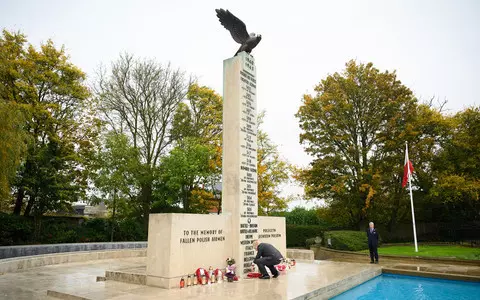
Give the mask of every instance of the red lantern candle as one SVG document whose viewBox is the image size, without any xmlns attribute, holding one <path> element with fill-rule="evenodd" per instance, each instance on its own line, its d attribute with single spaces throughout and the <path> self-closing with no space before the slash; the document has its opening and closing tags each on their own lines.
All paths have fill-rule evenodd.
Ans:
<svg viewBox="0 0 480 300">
<path fill-rule="evenodd" d="M 180 288 L 184 288 L 185 286 L 185 281 L 183 277 L 182 277 L 180 281 Z"/>
</svg>

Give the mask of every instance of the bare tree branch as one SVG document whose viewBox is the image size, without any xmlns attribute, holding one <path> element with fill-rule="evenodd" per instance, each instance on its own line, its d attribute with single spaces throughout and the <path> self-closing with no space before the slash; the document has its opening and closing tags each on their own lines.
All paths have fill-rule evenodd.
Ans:
<svg viewBox="0 0 480 300">
<path fill-rule="evenodd" d="M 119 131 L 123 131 L 131 137 L 134 146 L 140 150 L 144 163 L 151 167 L 156 166 L 160 157 L 164 154 L 166 149 L 172 142 L 169 136 L 169 131 L 174 113 L 178 105 L 184 98 L 190 83 L 183 71 L 172 68 L 170 64 L 162 65 L 152 60 L 140 60 L 129 54 L 124 54 L 112 64 L 110 75 L 106 76 L 106 72 L 99 72 L 99 78 L 94 89 L 100 101 L 100 107 L 105 119 L 111 127 Z"/>
</svg>

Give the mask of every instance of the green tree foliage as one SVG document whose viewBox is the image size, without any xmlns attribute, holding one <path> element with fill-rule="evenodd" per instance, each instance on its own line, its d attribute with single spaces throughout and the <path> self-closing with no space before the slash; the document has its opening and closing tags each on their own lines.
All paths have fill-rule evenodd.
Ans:
<svg viewBox="0 0 480 300">
<path fill-rule="evenodd" d="M 379 169 L 380 181 L 381 183 L 376 202 L 368 212 L 369 218 L 379 223 L 388 225 L 388 229 L 392 231 L 400 220 L 409 221 L 411 217 L 410 201 L 405 189 L 401 185 L 405 152 L 405 141 L 409 142 L 409 155 L 415 166 L 415 172 L 413 178 L 415 204 L 416 210 L 424 213 L 418 214 L 417 219 L 420 223 L 431 221 L 428 216 L 432 214 L 432 207 L 428 195 L 436 180 L 436 176 L 432 168 L 433 161 L 437 156 L 443 142 L 449 137 L 451 130 L 451 122 L 448 117 L 443 115 L 439 109 L 430 104 L 416 104 L 398 124 L 390 128 L 386 135 L 390 137 L 383 150 L 383 156 L 376 163 Z"/>
<path fill-rule="evenodd" d="M 162 159 L 160 170 L 161 177 L 159 185 L 159 192 L 163 191 L 162 195 L 164 199 L 168 199 L 170 205 L 180 201 L 185 212 L 195 212 L 204 213 L 208 211 L 210 202 L 214 196 L 203 195 L 199 192 L 204 189 L 205 184 L 208 183 L 208 179 L 212 172 L 210 162 L 213 158 L 215 154 L 214 150 L 207 145 L 203 145 L 196 139 L 188 137 L 179 142 L 175 148 L 167 156 Z"/>
<path fill-rule="evenodd" d="M 315 87 L 316 96 L 306 95 L 297 115 L 302 131 L 300 138 L 307 152 L 314 157 L 311 168 L 301 171 L 298 177 L 306 186 L 306 196 L 325 199 L 330 204 L 338 203 L 350 217 L 352 226 L 359 226 L 363 223 L 367 213 L 381 188 L 381 165 L 387 160 L 392 148 L 401 153 L 405 137 L 406 123 L 415 107 L 416 101 L 411 91 L 398 80 L 395 73 L 381 72 L 374 68 L 372 64 L 359 64 L 350 60 L 344 72 L 330 75 Z"/>
<path fill-rule="evenodd" d="M 138 150 L 131 145 L 127 136 L 110 131 L 106 134 L 104 145 L 97 155 L 96 160 L 97 173 L 94 180 L 95 186 L 100 192 L 95 202 L 104 201 L 108 208 L 112 210 L 111 223 L 111 239 L 113 242 L 114 231 L 117 214 L 121 217 L 126 217 L 134 210 L 140 211 L 136 201 L 138 190 L 138 184 L 136 180 L 140 164 Z"/>
<path fill-rule="evenodd" d="M 458 113 L 452 117 L 453 127 L 451 138 L 445 140 L 442 148 L 439 154 L 434 161 L 433 168 L 438 179 L 436 183 L 431 189 L 429 195 L 434 206 L 442 208 L 438 217 L 453 221 L 461 222 L 465 220 L 478 220 L 480 209 L 480 116 L 480 107 L 472 107 Z"/>
<path fill-rule="evenodd" d="M 436 108 L 431 103 L 419 104 L 410 90 L 397 79 L 395 72 L 380 72 L 370 63 L 362 65 L 350 60 L 344 72 L 330 75 L 315 87 L 316 95 L 306 95 L 297 115 L 302 130 L 301 141 L 313 159 L 309 168 L 296 171 L 295 177 L 304 184 L 307 197 L 324 199 L 328 206 L 318 210 L 319 215 L 330 224 L 340 227 L 361 228 L 370 220 L 386 225 L 391 232 L 399 222 L 409 221 L 411 217 L 409 196 L 406 189 L 401 187 L 406 141 L 409 145 L 409 153 L 415 167 L 412 181 L 417 222 L 464 220 L 476 220 L 480 210 L 478 204 L 479 187 L 476 164 L 478 156 L 478 109 L 469 109 L 452 117 L 442 113 L 442 107 Z"/>
<path fill-rule="evenodd" d="M 201 180 L 197 178 L 194 181 L 201 181 L 201 185 L 190 183 L 186 185 L 191 187 L 186 195 L 190 195 L 188 201 L 182 200 L 187 205 L 189 210 L 200 211 L 204 212 L 215 206 L 220 212 L 221 203 L 220 191 L 217 190 L 217 185 L 220 181 L 222 162 L 222 126 L 223 122 L 222 118 L 223 106 L 222 98 L 213 90 L 207 87 L 196 84 L 190 85 L 187 95 L 187 99 L 178 106 L 173 122 L 173 126 L 171 132 L 172 136 L 176 142 L 177 148 L 186 146 L 182 139 L 190 139 L 188 143 L 196 142 L 199 146 L 194 149 L 205 152 L 208 147 L 209 157 L 208 166 L 203 166 L 197 169 L 203 173 Z M 208 170 L 208 174 L 204 172 Z"/>
<path fill-rule="evenodd" d="M 4 30 L 0 42 L 0 98 L 10 103 L 19 105 L 26 119 L 22 126 L 28 136 L 28 147 L 13 185 L 16 191 L 15 214 L 20 214 L 26 195 L 29 199 L 25 210 L 25 214 L 39 216 L 50 210 L 69 209 L 67 203 L 83 198 L 87 184 L 89 158 L 92 154 L 99 124 L 91 112 L 90 94 L 84 83 L 85 74 L 71 63 L 63 47 L 58 50 L 50 39 L 38 49 L 31 45 L 27 46 L 25 36 L 19 33 L 10 33 Z"/>
<path fill-rule="evenodd" d="M 286 222 L 287 224 L 304 225 L 323 225 L 324 223 L 322 219 L 320 219 L 315 209 L 306 209 L 302 207 L 295 207 L 294 209 L 290 211 L 285 213 Z"/>
<path fill-rule="evenodd" d="M 179 141 L 184 138 L 191 137 L 199 139 L 206 144 L 214 144 L 216 147 L 221 141 L 223 104 L 221 96 L 211 89 L 205 86 L 200 86 L 195 83 L 189 86 L 186 101 L 179 104 L 173 120 L 173 126 L 171 132 L 172 137 L 175 141 Z"/>
<path fill-rule="evenodd" d="M 258 211 L 259 215 L 268 215 L 275 212 L 284 211 L 287 207 L 290 198 L 280 195 L 282 185 L 288 182 L 289 178 L 290 164 L 281 157 L 277 147 L 270 139 L 267 133 L 260 129 L 265 113 L 263 112 L 259 114 L 257 122 L 257 173 L 258 195 Z"/>
<path fill-rule="evenodd" d="M 7 210 L 11 202 L 11 182 L 14 180 L 17 169 L 20 164 L 26 148 L 26 134 L 22 127 L 24 120 L 24 116 L 16 103 L 4 101 L 0 99 L 0 211 L 4 211 Z"/>
</svg>

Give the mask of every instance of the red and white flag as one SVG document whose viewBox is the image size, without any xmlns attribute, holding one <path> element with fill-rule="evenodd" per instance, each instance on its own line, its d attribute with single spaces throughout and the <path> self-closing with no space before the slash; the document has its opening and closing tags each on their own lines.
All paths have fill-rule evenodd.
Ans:
<svg viewBox="0 0 480 300">
<path fill-rule="evenodd" d="M 404 187 L 407 185 L 409 177 L 410 176 L 413 174 L 414 170 L 413 165 L 409 159 L 408 154 L 408 146 L 406 146 L 406 150 L 404 168 L 404 172 L 402 184 L 402 187 Z"/>
</svg>

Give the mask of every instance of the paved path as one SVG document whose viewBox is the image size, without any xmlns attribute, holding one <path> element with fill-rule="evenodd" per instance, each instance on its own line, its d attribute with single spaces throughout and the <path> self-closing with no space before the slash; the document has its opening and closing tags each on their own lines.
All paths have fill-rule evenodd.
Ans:
<svg viewBox="0 0 480 300">
<path fill-rule="evenodd" d="M 101 282 L 96 282 L 96 276 L 104 276 L 105 270 L 117 270 L 140 267 L 145 265 L 145 258 L 124 258 L 126 259 L 105 260 L 47 266 L 8 274 L 0 275 L 0 299 L 53 299 L 46 296 L 47 289 L 91 299 L 111 299 L 116 300 L 137 299 L 141 300 L 154 299 L 206 299 L 210 300 L 234 298 L 239 299 L 291 299 L 316 290 L 356 274 L 373 272 L 380 267 L 366 264 L 323 262 L 299 263 L 295 268 L 276 279 L 265 280 L 253 279 L 246 279 L 240 282 L 227 283 L 168 290 L 152 287 L 111 281 Z"/>
<path fill-rule="evenodd" d="M 58 289 L 81 291 L 87 291 L 93 286 L 97 284 L 96 279 L 97 276 L 104 276 L 105 269 L 114 270 L 136 266 L 139 262 L 143 262 L 145 258 L 126 258 L 124 259 L 106 260 L 92 261 L 80 263 L 73 263 L 47 266 L 29 269 L 24 271 L 0 275 L 0 299 L 30 300 L 35 299 L 54 299 L 47 296 L 47 290 Z"/>
</svg>

